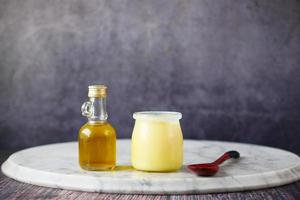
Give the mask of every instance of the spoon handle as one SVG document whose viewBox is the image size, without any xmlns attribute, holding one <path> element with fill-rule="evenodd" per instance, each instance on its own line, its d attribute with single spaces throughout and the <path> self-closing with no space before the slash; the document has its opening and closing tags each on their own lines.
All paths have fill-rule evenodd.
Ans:
<svg viewBox="0 0 300 200">
<path fill-rule="evenodd" d="M 225 161 L 231 158 L 235 158 L 236 159 L 240 157 L 240 156 L 239 152 L 235 151 L 229 151 L 225 153 L 215 161 L 212 163 L 219 165 L 223 163 Z"/>
</svg>

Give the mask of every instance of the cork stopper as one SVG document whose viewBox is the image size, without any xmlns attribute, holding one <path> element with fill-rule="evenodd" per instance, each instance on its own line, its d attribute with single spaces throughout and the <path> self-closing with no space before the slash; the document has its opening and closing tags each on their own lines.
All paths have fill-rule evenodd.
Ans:
<svg viewBox="0 0 300 200">
<path fill-rule="evenodd" d="M 102 98 L 107 96 L 107 86 L 103 85 L 92 85 L 88 86 L 88 97 L 91 98 Z"/>
</svg>

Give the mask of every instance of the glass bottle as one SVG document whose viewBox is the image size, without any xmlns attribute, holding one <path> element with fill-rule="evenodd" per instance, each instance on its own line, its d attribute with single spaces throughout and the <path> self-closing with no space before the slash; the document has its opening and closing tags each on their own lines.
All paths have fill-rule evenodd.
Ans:
<svg viewBox="0 0 300 200">
<path fill-rule="evenodd" d="M 85 102 L 82 106 L 82 115 L 88 117 L 88 122 L 81 127 L 79 131 L 78 141 L 79 143 L 79 162 L 82 169 L 89 170 L 109 170 L 114 168 L 116 164 L 116 131 L 112 125 L 107 122 L 108 114 L 107 116 L 106 105 L 107 87 L 103 85 L 92 85 L 87 88 L 89 89 L 88 93 L 89 101 Z"/>
</svg>

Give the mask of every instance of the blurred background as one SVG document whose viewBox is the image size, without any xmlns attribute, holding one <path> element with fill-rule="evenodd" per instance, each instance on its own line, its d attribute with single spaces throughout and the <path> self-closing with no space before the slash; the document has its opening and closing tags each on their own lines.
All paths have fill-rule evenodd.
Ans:
<svg viewBox="0 0 300 200">
<path fill-rule="evenodd" d="M 56 0 L 0 0 L 0 149 L 18 149 L 43 144 L 77 140 L 78 128 L 87 121 L 81 114 L 80 108 L 82 103 L 87 100 L 87 88 L 89 84 L 106 84 L 109 88 L 108 108 L 109 112 L 109 120 L 117 129 L 119 138 L 130 138 L 134 122 L 132 115 L 134 111 L 151 110 L 169 110 L 183 112 L 183 118 L 181 122 L 185 138 L 233 141 L 273 146 L 300 153 L 300 1 L 296 0 L 283 1 L 275 0 L 227 0 L 223 1 L 199 0 L 72 0 L 65 1 Z"/>
</svg>

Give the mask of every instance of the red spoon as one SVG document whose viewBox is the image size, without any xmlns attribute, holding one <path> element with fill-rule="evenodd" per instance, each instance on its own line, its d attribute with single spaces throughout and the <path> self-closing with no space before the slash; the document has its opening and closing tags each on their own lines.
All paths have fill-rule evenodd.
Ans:
<svg viewBox="0 0 300 200">
<path fill-rule="evenodd" d="M 223 163 L 225 161 L 231 158 L 238 159 L 240 156 L 239 152 L 235 151 L 229 151 L 225 153 L 215 161 L 211 163 L 195 164 L 189 165 L 187 166 L 188 168 L 189 169 L 195 173 L 200 176 L 211 176 L 215 175 L 218 171 L 219 169 L 219 165 Z"/>
</svg>

